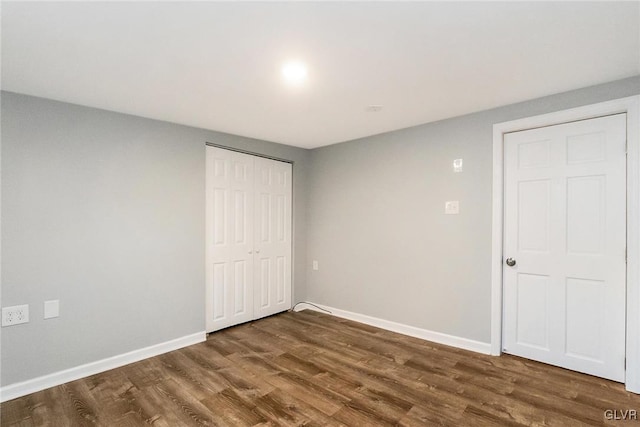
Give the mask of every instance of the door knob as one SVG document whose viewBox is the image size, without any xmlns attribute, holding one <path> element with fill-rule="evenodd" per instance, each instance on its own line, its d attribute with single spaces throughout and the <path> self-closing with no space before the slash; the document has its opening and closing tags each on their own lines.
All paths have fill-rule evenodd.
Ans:
<svg viewBox="0 0 640 427">
<path fill-rule="evenodd" d="M 507 257 L 506 262 L 507 265 L 512 267 L 513 266 L 516 264 L 516 260 L 512 258 L 508 258 Z"/>
</svg>

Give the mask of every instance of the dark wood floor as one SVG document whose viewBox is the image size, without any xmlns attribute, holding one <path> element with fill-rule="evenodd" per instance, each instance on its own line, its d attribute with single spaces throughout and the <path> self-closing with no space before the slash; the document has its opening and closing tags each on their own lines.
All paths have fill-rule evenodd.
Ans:
<svg viewBox="0 0 640 427">
<path fill-rule="evenodd" d="M 211 334 L 206 342 L 6 402 L 0 406 L 2 426 L 134 426 L 150 424 L 156 426 L 344 425 L 348 426 L 413 425 L 482 426 L 546 425 L 554 426 L 607 425 L 640 425 L 640 421 L 608 421 L 604 410 L 640 410 L 640 396 L 625 392 L 624 385 L 510 356 L 492 357 L 427 342 L 311 311 L 285 313 Z"/>
</svg>

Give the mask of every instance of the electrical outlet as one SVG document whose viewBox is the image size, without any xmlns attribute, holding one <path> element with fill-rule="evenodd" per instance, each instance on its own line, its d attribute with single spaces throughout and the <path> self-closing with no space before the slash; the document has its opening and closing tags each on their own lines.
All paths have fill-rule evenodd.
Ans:
<svg viewBox="0 0 640 427">
<path fill-rule="evenodd" d="M 318 271 L 316 270 L 320 270 L 319 269 L 318 261 L 317 260 L 313 260 L 312 265 L 313 270 Z"/>
<path fill-rule="evenodd" d="M 29 322 L 29 305 L 19 305 L 17 306 L 6 307 L 2 308 L 2 327 L 15 325 Z"/>
</svg>

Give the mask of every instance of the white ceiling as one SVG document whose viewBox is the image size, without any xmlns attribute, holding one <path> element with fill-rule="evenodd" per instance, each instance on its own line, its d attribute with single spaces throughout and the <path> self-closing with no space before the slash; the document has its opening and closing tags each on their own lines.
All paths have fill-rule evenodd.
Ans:
<svg viewBox="0 0 640 427">
<path fill-rule="evenodd" d="M 317 147 L 640 74 L 640 2 L 589 2 L 299 2 L 265 3 L 233 2 L 67 2 L 2 2 L 2 89 L 303 147 Z M 291 88 L 282 83 L 279 70 L 284 61 L 293 58 L 307 62 L 310 77 L 305 87 Z M 367 105 L 383 105 L 381 112 L 365 112 Z"/>
</svg>

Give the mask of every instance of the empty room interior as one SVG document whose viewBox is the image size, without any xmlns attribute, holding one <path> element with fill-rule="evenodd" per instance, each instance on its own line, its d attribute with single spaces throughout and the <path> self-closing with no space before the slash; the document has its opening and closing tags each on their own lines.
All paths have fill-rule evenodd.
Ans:
<svg viewBox="0 0 640 427">
<path fill-rule="evenodd" d="M 0 425 L 5 426 L 288 426 L 311 425 L 352 426 L 529 426 L 638 425 L 640 408 L 640 1 L 574 2 L 39 2 L 1 1 L 0 254 Z"/>
</svg>

